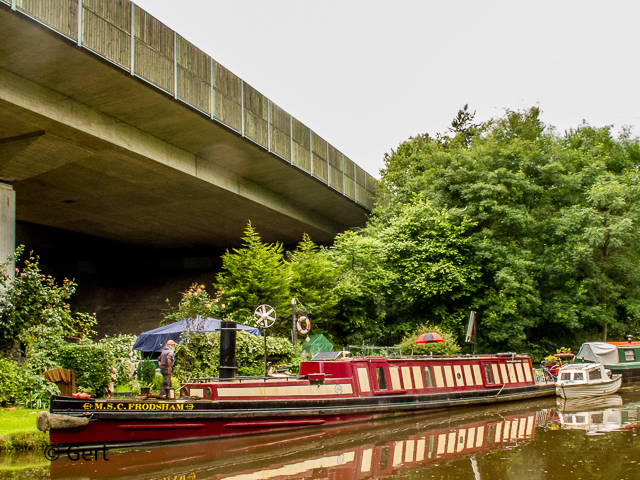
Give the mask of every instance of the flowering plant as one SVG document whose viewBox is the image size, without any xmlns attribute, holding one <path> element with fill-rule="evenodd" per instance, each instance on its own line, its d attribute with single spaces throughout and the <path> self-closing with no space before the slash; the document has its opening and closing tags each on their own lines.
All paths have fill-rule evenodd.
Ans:
<svg viewBox="0 0 640 480">
<path fill-rule="evenodd" d="M 9 266 L 13 261 L 17 263 L 24 250 L 24 245 L 16 249 L 15 254 L 0 264 L 0 344 L 13 343 L 14 339 L 20 338 L 28 344 L 30 340 L 29 329 L 38 325 L 58 326 L 64 336 L 80 339 L 95 333 L 92 328 L 97 322 L 94 314 L 80 313 L 72 314 L 68 301 L 75 291 L 77 285 L 72 280 L 64 279 L 60 285 L 53 276 L 42 274 L 39 264 L 39 258 L 31 253 L 23 263 L 23 267 L 13 269 L 14 276 L 10 275 Z"/>
<path fill-rule="evenodd" d="M 213 299 L 207 292 L 204 285 L 193 283 L 186 291 L 182 293 L 182 297 L 177 307 L 172 307 L 168 298 L 166 301 L 169 308 L 160 324 L 163 325 L 187 319 L 193 319 L 199 316 L 206 318 L 210 317 L 217 318 L 222 320 L 226 311 L 227 303 L 225 299 L 224 294 L 221 290 L 217 291 Z"/>
</svg>

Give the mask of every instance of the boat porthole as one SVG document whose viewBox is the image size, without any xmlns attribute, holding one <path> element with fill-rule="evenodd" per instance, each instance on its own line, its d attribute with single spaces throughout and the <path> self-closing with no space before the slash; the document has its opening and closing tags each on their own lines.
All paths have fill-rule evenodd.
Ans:
<svg viewBox="0 0 640 480">
<path fill-rule="evenodd" d="M 456 375 L 458 380 L 459 378 L 459 381 L 462 377 L 461 373 L 457 373 Z"/>
<path fill-rule="evenodd" d="M 208 386 L 208 387 L 205 388 L 204 393 L 205 398 L 211 398 L 212 394 L 212 388 Z"/>
<path fill-rule="evenodd" d="M 343 390 L 341 385 L 337 384 L 336 386 L 335 384 L 335 392 L 338 394 L 342 394 L 342 392 Z"/>
</svg>

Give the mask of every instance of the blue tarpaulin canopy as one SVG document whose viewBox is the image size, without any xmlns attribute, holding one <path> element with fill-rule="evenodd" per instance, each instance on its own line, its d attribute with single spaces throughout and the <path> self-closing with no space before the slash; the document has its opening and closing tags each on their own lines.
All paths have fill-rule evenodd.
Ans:
<svg viewBox="0 0 640 480">
<path fill-rule="evenodd" d="M 144 352 L 161 352 L 165 344 L 170 340 L 179 343 L 182 339 L 183 333 L 189 330 L 199 333 L 216 332 L 220 330 L 221 321 L 213 318 L 204 318 L 199 316 L 194 319 L 187 319 L 157 328 L 140 334 L 136 342 L 133 347 L 134 350 L 138 350 Z M 257 328 L 239 324 L 237 324 L 237 328 L 256 336 L 261 336 L 260 332 Z"/>
</svg>

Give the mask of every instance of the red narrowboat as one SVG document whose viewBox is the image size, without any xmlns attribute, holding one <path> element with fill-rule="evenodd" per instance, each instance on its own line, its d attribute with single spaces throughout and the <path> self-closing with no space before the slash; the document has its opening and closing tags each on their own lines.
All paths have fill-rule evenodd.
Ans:
<svg viewBox="0 0 640 480">
<path fill-rule="evenodd" d="M 438 357 L 424 356 L 347 358 L 336 353 L 334 358 L 316 359 L 301 363 L 299 375 L 280 377 L 198 379 L 183 384 L 179 398 L 172 400 L 142 398 L 123 400 L 78 399 L 67 397 L 52 397 L 50 412 L 44 412 L 39 419 L 39 428 L 50 431 L 50 443 L 56 446 L 114 446 L 239 436 L 320 426 L 342 425 L 346 422 L 361 422 L 392 415 L 403 415 L 431 410 L 505 402 L 554 395 L 555 387 L 534 374 L 530 357 L 513 353 L 491 355 Z M 233 367 L 221 365 L 221 372 L 229 372 Z"/>
</svg>

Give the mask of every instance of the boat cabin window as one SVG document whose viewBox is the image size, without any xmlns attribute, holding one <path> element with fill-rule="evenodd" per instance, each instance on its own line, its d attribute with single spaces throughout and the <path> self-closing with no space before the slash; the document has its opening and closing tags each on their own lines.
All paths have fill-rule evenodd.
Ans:
<svg viewBox="0 0 640 480">
<path fill-rule="evenodd" d="M 636 359 L 635 354 L 635 350 L 633 349 L 625 349 L 624 351 L 625 357 L 625 361 L 630 362 L 634 362 Z"/>
<path fill-rule="evenodd" d="M 385 372 L 383 367 L 376 367 L 376 372 L 378 385 L 378 389 L 381 390 L 387 390 L 387 384 L 386 379 Z"/>
<path fill-rule="evenodd" d="M 583 372 L 576 372 L 574 375 L 574 380 L 584 380 L 584 376 Z"/>
<path fill-rule="evenodd" d="M 561 376 L 561 380 L 571 380 L 571 374 L 570 372 L 568 373 L 562 373 Z"/>
<path fill-rule="evenodd" d="M 388 467 L 389 459 L 389 448 L 390 447 L 386 446 L 380 449 L 380 457 L 379 468 L 380 470 L 384 470 Z"/>
<path fill-rule="evenodd" d="M 589 380 L 595 380 L 600 379 L 602 378 L 600 370 L 593 370 L 589 372 Z"/>
<path fill-rule="evenodd" d="M 389 367 L 389 369 L 391 380 L 391 386 L 393 390 L 402 390 L 399 373 L 399 368 L 397 367 Z"/>
<path fill-rule="evenodd" d="M 429 388 L 433 388 L 434 386 L 433 378 L 432 376 L 431 367 L 425 365 L 424 369 L 425 375 L 425 379 L 426 387 Z"/>
<path fill-rule="evenodd" d="M 357 368 L 357 371 L 360 389 L 363 392 L 368 392 L 370 391 L 370 387 L 368 375 L 367 370 L 366 368 Z"/>
<path fill-rule="evenodd" d="M 491 367 L 491 364 L 484 364 L 485 375 L 487 384 L 495 384 L 494 378 Z"/>
</svg>

